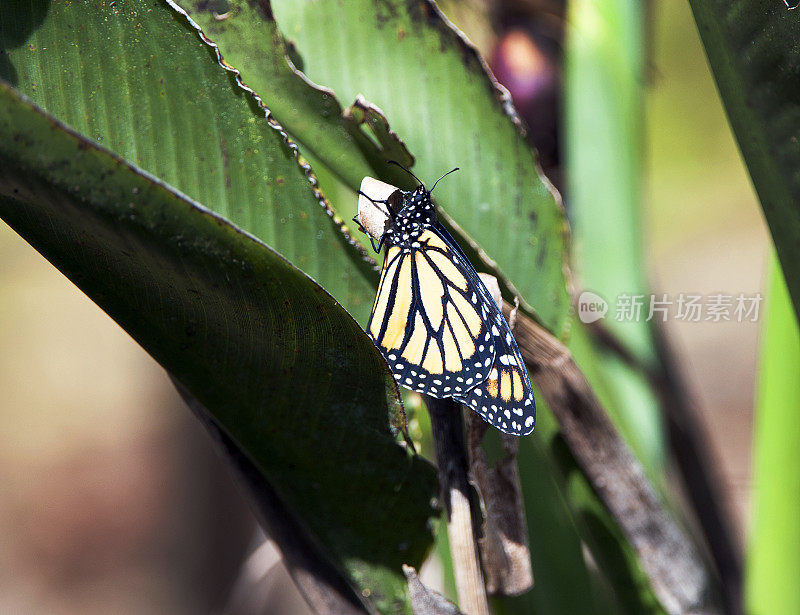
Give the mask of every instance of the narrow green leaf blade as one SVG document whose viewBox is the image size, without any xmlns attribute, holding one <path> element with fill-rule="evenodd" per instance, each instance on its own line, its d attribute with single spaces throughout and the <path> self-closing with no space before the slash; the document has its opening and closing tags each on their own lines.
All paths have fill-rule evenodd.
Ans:
<svg viewBox="0 0 800 615">
<path fill-rule="evenodd" d="M 751 0 L 689 0 L 727 115 L 760 201 L 776 247 L 796 313 L 800 315 L 800 211 L 800 45 L 800 10 L 790 10 L 791 2 Z"/>
<path fill-rule="evenodd" d="M 800 449 L 800 413 L 800 382 L 797 376 L 800 371 L 800 333 L 784 277 L 777 260 L 773 257 L 770 287 L 760 353 L 758 393 L 756 403 L 754 454 L 753 524 L 750 532 L 746 576 L 746 611 L 752 615 L 800 612 L 800 595 L 795 582 L 800 574 Z"/>
<path fill-rule="evenodd" d="M 640 2 L 577 0 L 569 3 L 565 51 L 565 149 L 572 224 L 576 249 L 572 262 L 582 289 L 599 294 L 611 307 L 602 322 L 643 365 L 653 365 L 657 360 L 647 318 L 649 305 L 645 301 L 649 294 L 643 262 L 641 202 L 644 96 L 644 33 L 645 5 Z M 600 356 L 586 331 L 573 330 L 570 347 L 619 427 L 655 482 L 662 478 L 665 450 L 661 413 L 656 398 L 641 374 L 635 373 L 616 356 Z M 641 301 L 640 319 L 617 320 L 614 309 L 618 296 L 640 297 L 631 301 Z"/>
</svg>

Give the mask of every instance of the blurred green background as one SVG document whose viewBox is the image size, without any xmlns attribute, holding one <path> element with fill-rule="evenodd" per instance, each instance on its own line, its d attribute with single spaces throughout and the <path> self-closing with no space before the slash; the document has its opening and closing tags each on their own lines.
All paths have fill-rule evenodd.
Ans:
<svg viewBox="0 0 800 615">
<path fill-rule="evenodd" d="M 0 613 L 193 613 L 224 609 L 231 583 L 254 532 L 252 519 L 189 413 L 182 407 L 165 374 L 123 331 L 8 227 L 0 225 L 0 428 Z M 763 219 L 722 110 L 687 3 L 680 1 L 652 2 L 647 77 L 644 243 L 653 293 L 731 294 L 763 292 L 768 239 Z M 759 323 L 694 323 L 669 320 L 666 328 L 712 441 L 723 484 L 721 489 L 741 542 L 746 538 L 750 484 L 750 448 L 753 396 Z M 275 614 L 307 609 L 280 567 L 268 567 L 275 558 L 266 552 L 260 562 L 266 572 L 261 597 Z M 467 5 L 447 14 L 488 54 L 496 41 Z M 434 563 L 427 578 L 438 582 Z"/>
</svg>

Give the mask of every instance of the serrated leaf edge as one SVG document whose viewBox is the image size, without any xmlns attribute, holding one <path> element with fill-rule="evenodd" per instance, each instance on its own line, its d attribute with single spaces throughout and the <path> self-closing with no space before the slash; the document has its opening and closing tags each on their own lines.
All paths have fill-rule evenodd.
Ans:
<svg viewBox="0 0 800 615">
<path fill-rule="evenodd" d="M 298 146 L 274 116 L 258 94 L 244 82 L 239 70 L 226 62 L 218 45 L 205 34 L 199 24 L 193 20 L 191 16 L 173 0 L 163 0 L 168 6 L 185 20 L 188 26 L 195 30 L 201 41 L 212 49 L 220 67 L 234 76 L 235 84 L 251 97 L 264 113 L 266 121 L 270 127 L 279 133 L 284 143 L 292 152 L 293 157 L 310 184 L 313 195 L 350 246 L 357 251 L 360 258 L 374 268 L 374 261 L 363 247 L 357 242 L 344 222 L 336 213 L 325 195 L 320 189 L 318 180 L 309 163 L 302 155 Z M 313 83 L 292 65 L 288 58 L 284 56 L 292 70 L 313 87 L 333 97 L 334 93 Z"/>
</svg>

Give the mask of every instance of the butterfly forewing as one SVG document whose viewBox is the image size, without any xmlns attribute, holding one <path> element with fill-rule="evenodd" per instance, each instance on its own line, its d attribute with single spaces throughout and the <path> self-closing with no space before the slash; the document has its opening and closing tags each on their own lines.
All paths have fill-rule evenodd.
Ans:
<svg viewBox="0 0 800 615">
<path fill-rule="evenodd" d="M 449 397 L 464 393 L 488 376 L 494 356 L 494 343 L 487 323 L 488 311 L 478 289 L 473 287 L 471 265 L 454 251 L 433 227 L 420 234 L 417 248 L 406 250 L 393 246 L 387 250 L 378 293 L 367 331 L 386 357 L 399 383 L 411 389 L 438 397 Z"/>
</svg>

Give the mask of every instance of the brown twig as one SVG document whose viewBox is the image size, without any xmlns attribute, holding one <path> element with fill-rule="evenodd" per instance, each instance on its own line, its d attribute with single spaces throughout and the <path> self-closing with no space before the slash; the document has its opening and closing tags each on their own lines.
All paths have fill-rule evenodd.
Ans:
<svg viewBox="0 0 800 615">
<path fill-rule="evenodd" d="M 743 615 L 743 578 L 741 554 L 734 540 L 730 525 L 720 502 L 718 486 L 720 482 L 714 470 L 714 464 L 710 458 L 709 438 L 704 427 L 691 407 L 685 387 L 674 363 L 673 356 L 666 339 L 660 330 L 656 328 L 656 347 L 660 361 L 659 370 L 653 385 L 661 400 L 667 421 L 670 445 L 693 509 L 707 541 L 711 555 L 720 577 L 727 612 L 731 615 Z"/>
<path fill-rule="evenodd" d="M 467 615 L 489 615 L 488 602 L 479 560 L 471 500 L 471 488 L 468 477 L 468 463 L 461 406 L 450 399 L 441 400 L 426 396 L 426 402 L 429 412 L 435 445 L 441 494 L 448 517 L 447 528 L 460 609 Z"/>
<path fill-rule="evenodd" d="M 665 609 L 671 614 L 714 614 L 722 612 L 719 601 L 712 588 L 710 578 L 694 545 L 684 532 L 664 510 L 641 465 L 617 431 L 566 347 L 556 338 L 524 314 L 517 316 L 515 335 L 530 372 L 560 424 L 564 439 L 587 478 L 634 548 L 655 592 Z M 504 302 L 504 312 L 510 312 L 512 306 Z"/>
<path fill-rule="evenodd" d="M 505 455 L 491 466 L 481 444 L 489 425 L 473 412 L 468 412 L 467 417 L 466 438 L 470 461 L 470 477 L 478 492 L 481 502 L 483 514 L 482 536 L 479 540 L 480 551 L 487 592 L 491 595 L 518 596 L 531 589 L 533 582 L 531 555 L 528 542 L 528 529 L 525 514 L 517 458 L 519 440 L 517 436 L 506 434 L 500 436 Z"/>
</svg>

